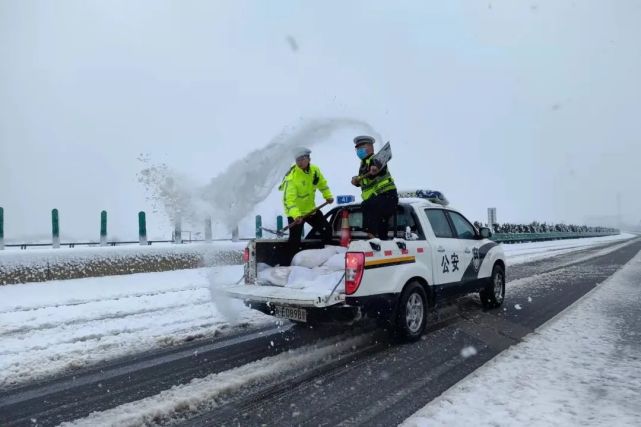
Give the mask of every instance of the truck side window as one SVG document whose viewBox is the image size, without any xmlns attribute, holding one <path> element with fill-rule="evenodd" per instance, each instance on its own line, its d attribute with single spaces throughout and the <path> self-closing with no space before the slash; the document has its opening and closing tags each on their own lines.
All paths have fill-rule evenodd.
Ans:
<svg viewBox="0 0 641 427">
<path fill-rule="evenodd" d="M 453 224 L 459 239 L 474 239 L 476 235 L 475 229 L 463 216 L 456 212 L 448 211 Z"/>
<path fill-rule="evenodd" d="M 439 238 L 453 238 L 454 234 L 447 219 L 443 210 L 441 209 L 426 209 L 425 212 L 436 237 Z"/>
</svg>

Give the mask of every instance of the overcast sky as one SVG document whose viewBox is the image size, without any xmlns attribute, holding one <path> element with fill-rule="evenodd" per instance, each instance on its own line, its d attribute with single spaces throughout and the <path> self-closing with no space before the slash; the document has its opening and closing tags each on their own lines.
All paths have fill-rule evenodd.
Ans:
<svg viewBox="0 0 641 427">
<path fill-rule="evenodd" d="M 497 207 L 499 222 L 561 221 L 581 223 L 590 215 L 616 215 L 616 194 L 621 193 L 623 214 L 630 223 L 641 221 L 641 119 L 641 2 L 635 0 L 591 1 L 334 1 L 312 2 L 288 1 L 38 1 L 0 0 L 0 205 L 5 208 L 5 238 L 18 239 L 49 232 L 51 207 L 60 209 L 63 238 L 97 238 L 100 210 L 109 210 L 111 236 L 123 239 L 136 238 L 136 212 L 146 208 L 151 232 L 168 237 L 170 232 L 160 213 L 153 214 L 135 174 L 143 167 L 136 159 L 141 152 L 204 185 L 234 161 L 267 144 L 274 136 L 309 119 L 341 117 L 365 121 L 392 142 L 394 157 L 389 166 L 400 188 L 438 188 L 471 219 L 485 220 L 487 207 Z M 349 130 L 342 130 L 314 149 L 312 159 L 321 167 L 335 193 L 354 192 L 348 181 L 358 168 Z M 277 189 L 256 211 L 270 217 L 280 211 Z"/>
</svg>

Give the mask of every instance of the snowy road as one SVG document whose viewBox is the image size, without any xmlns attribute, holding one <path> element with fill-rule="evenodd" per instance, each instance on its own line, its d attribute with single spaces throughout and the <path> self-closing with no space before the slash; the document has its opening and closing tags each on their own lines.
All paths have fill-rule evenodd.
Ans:
<svg viewBox="0 0 641 427">
<path fill-rule="evenodd" d="M 445 309 L 424 340 L 412 346 L 391 346 L 385 336 L 365 328 L 306 330 L 285 325 L 278 327 L 264 317 L 235 309 L 241 328 L 232 329 L 219 315 L 203 320 L 202 331 L 192 319 L 220 309 L 209 301 L 207 285 L 196 270 L 192 282 L 166 280 L 166 294 L 155 295 L 160 277 L 140 286 L 136 300 L 125 289 L 120 295 L 111 288 L 101 295 L 99 282 L 83 296 L 75 294 L 75 304 L 63 295 L 46 295 L 46 287 L 32 293 L 30 304 L 8 310 L 6 295 L 2 301 L 5 317 L 0 323 L 4 369 L 21 365 L 8 362 L 12 348 L 17 352 L 23 342 L 36 342 L 25 334 L 43 334 L 42 348 L 30 348 L 23 358 L 42 352 L 43 358 L 32 365 L 34 371 L 56 372 L 55 363 L 64 364 L 65 356 L 76 349 L 79 369 L 71 375 L 0 391 L 0 425 L 35 425 L 52 425 L 77 419 L 80 425 L 137 425 L 143 422 L 163 422 L 177 418 L 189 418 L 192 425 L 221 424 L 296 424 L 341 423 L 391 425 L 402 421 L 439 394 L 572 303 L 610 275 L 641 249 L 640 241 L 629 244 L 614 242 L 607 247 L 589 248 L 514 266 L 511 270 L 505 312 L 482 312 L 475 298 L 465 298 L 456 306 Z M 90 366 L 91 356 L 81 348 L 84 341 L 90 348 L 93 340 L 105 343 L 110 354 L 131 356 Z M 58 319 L 48 324 L 43 313 L 54 312 L 57 303 L 75 307 L 61 328 Z M 129 318 L 122 322 L 101 303 L 118 299 Z M 118 331 L 111 336 L 98 337 L 75 329 L 95 322 L 94 332 Z M 176 341 L 167 349 L 148 351 L 161 344 L 164 336 L 176 333 Z M 238 272 L 223 268 L 217 272 L 234 281 Z M 153 313 L 163 313 L 166 325 L 154 323 Z M 60 346 L 57 358 L 51 358 L 51 347 Z M 462 350 L 477 353 L 472 357 L 461 357 Z M 3 388 L 10 386 L 12 376 L 6 375 Z M 102 322 L 117 322 L 106 329 Z M 10 310 L 25 317 L 8 316 Z M 131 345 L 132 339 L 140 342 L 138 347 Z M 193 339 L 203 335 L 214 338 Z"/>
</svg>

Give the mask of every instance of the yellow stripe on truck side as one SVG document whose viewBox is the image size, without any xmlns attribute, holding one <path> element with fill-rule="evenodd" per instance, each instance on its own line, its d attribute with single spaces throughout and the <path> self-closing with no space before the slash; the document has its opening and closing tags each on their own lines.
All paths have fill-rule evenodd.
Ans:
<svg viewBox="0 0 641 427">
<path fill-rule="evenodd" d="M 392 257 L 375 260 L 365 261 L 365 268 L 377 268 L 390 266 L 411 263 L 415 262 L 415 256 L 404 256 L 400 257 Z"/>
</svg>

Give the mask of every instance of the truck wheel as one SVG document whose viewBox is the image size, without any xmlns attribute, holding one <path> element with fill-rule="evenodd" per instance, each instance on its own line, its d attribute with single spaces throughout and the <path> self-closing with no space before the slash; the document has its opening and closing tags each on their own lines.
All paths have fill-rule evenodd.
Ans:
<svg viewBox="0 0 641 427">
<path fill-rule="evenodd" d="M 489 309 L 497 308 L 501 306 L 504 300 L 505 292 L 505 273 L 503 267 L 498 264 L 496 264 L 493 268 L 492 274 L 486 287 L 480 293 L 480 297 L 483 307 Z"/>
<path fill-rule="evenodd" d="M 400 298 L 396 320 L 396 331 L 402 340 L 411 341 L 416 341 L 420 338 L 426 327 L 427 309 L 427 298 L 423 287 L 417 282 L 411 281 L 405 288 Z"/>
</svg>

